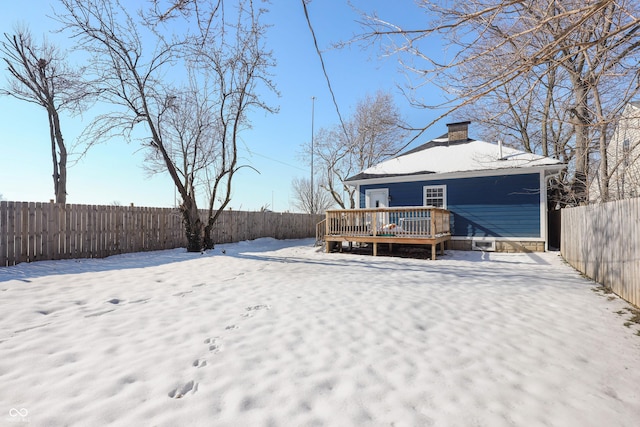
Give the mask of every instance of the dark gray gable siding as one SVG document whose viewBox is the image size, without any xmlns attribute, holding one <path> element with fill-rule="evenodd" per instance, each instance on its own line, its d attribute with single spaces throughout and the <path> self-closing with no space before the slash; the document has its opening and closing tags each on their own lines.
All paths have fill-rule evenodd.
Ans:
<svg viewBox="0 0 640 427">
<path fill-rule="evenodd" d="M 447 207 L 452 213 L 452 235 L 472 237 L 527 237 L 536 238 L 540 237 L 540 174 L 529 174 L 509 175 L 396 183 L 368 185 L 360 185 L 360 207 L 365 208 L 365 190 L 376 188 L 388 188 L 391 199 L 390 206 L 421 206 L 423 202 L 423 185 L 447 185 Z"/>
</svg>

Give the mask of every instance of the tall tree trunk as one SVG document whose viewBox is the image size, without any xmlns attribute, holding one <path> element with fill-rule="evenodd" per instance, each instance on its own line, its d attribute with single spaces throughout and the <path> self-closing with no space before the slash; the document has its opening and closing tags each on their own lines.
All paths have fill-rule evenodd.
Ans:
<svg viewBox="0 0 640 427">
<path fill-rule="evenodd" d="M 200 218 L 196 202 L 194 197 L 185 197 L 180 207 L 183 217 L 183 222 L 185 227 L 185 231 L 187 239 L 187 252 L 200 252 L 203 248 L 203 243 L 202 239 L 203 231 L 203 224 Z"/>
<path fill-rule="evenodd" d="M 214 210 L 215 194 L 216 196 L 219 180 L 216 184 L 210 198 L 210 203 L 208 211 L 208 219 L 203 231 L 203 249 L 207 250 L 214 249 L 216 243 L 212 237 L 212 233 L 219 216 L 220 216 L 231 200 L 231 176 L 229 179 L 226 189 L 226 194 L 225 199 L 214 213 Z"/>
<path fill-rule="evenodd" d="M 581 204 L 585 202 L 588 198 L 587 189 L 587 180 L 589 165 L 589 155 L 590 139 L 589 134 L 590 118 L 588 106 L 588 87 L 586 82 L 580 76 L 574 76 L 573 80 L 575 97 L 575 105 L 573 111 L 573 119 L 575 131 L 575 145 L 576 153 L 575 158 L 576 166 L 573 188 L 574 194 L 577 202 Z"/>
<path fill-rule="evenodd" d="M 59 117 L 57 111 L 53 110 L 52 113 L 53 122 L 54 126 L 53 127 L 55 139 L 59 155 L 58 166 L 58 176 L 56 196 L 57 203 L 66 204 L 67 188 L 67 159 L 68 155 L 61 131 Z"/>
<path fill-rule="evenodd" d="M 52 162 L 53 169 L 52 176 L 54 188 L 54 195 L 56 199 L 56 202 L 58 202 L 58 180 L 59 174 L 56 145 L 53 127 L 53 123 L 50 113 L 49 115 L 50 137 L 51 148 Z"/>
<path fill-rule="evenodd" d="M 56 203 L 66 204 L 66 197 L 67 193 L 66 189 L 67 173 L 67 152 L 62 135 L 58 114 L 54 108 L 48 109 L 48 114 L 50 129 L 50 135 L 53 166 L 53 172 L 52 176 L 54 183 L 54 191 Z"/>
<path fill-rule="evenodd" d="M 600 158 L 599 173 L 599 189 L 601 202 L 605 202 L 609 200 L 609 190 L 610 180 L 607 151 L 607 139 L 608 121 L 604 114 L 602 102 L 598 88 L 594 87 L 592 91 L 594 103 L 594 111 L 597 121 L 599 124 L 599 135 L 598 146 Z"/>
<path fill-rule="evenodd" d="M 608 201 L 610 197 L 609 193 L 610 179 L 608 168 L 607 145 L 606 124 L 601 132 L 599 139 L 599 143 L 600 163 L 599 167 L 600 183 L 600 197 L 602 202 Z"/>
<path fill-rule="evenodd" d="M 542 131 L 541 139 L 542 151 L 543 156 L 548 157 L 549 155 L 549 129 L 552 124 L 551 111 L 554 100 L 554 90 L 556 83 L 556 70 L 551 63 L 547 67 L 548 70 L 547 77 L 546 96 L 543 110 L 541 127 Z"/>
</svg>

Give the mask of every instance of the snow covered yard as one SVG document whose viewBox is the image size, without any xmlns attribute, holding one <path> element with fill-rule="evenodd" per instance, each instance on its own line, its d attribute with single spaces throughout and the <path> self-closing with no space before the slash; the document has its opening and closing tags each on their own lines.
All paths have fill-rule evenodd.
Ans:
<svg viewBox="0 0 640 427">
<path fill-rule="evenodd" d="M 626 302 L 594 291 L 595 285 L 564 264 L 557 254 L 488 254 L 450 251 L 438 261 L 345 254 L 324 254 L 311 246 L 311 241 L 260 240 L 220 246 L 203 256 L 178 250 L 116 256 L 105 259 L 43 262 L 0 269 L 0 425 L 59 426 L 370 426 L 637 426 L 640 420 L 640 337 L 635 335 L 637 327 L 624 327 Z"/>
</svg>

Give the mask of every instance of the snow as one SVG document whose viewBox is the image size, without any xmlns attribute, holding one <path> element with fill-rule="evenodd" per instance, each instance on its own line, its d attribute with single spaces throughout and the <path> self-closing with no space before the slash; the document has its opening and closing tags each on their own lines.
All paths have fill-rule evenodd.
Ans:
<svg viewBox="0 0 640 427">
<path fill-rule="evenodd" d="M 339 253 L 325 254 L 312 246 L 312 241 L 261 240 L 223 245 L 203 255 L 174 250 L 116 256 L 105 259 L 44 262 L 0 268 L 0 425 L 61 426 L 180 426 L 429 426 L 636 426 L 640 417 L 640 339 L 619 312 L 629 304 L 594 290 L 594 283 L 580 277 L 554 253 L 512 254 L 449 251 L 436 261 Z"/>
<path fill-rule="evenodd" d="M 528 167 L 554 167 L 559 168 L 563 166 L 558 160 L 520 151 L 506 146 L 502 147 L 502 158 L 498 145 L 476 140 L 473 140 L 463 144 L 459 144 L 434 146 L 423 150 L 404 155 L 385 161 L 366 169 L 362 173 L 368 175 L 394 175 L 413 174 L 422 172 L 439 174 Z M 439 139 L 434 142 L 441 142 Z"/>
</svg>

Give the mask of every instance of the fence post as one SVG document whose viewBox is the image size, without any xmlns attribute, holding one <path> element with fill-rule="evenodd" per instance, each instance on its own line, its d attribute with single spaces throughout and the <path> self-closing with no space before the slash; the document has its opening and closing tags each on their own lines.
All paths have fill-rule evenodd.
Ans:
<svg viewBox="0 0 640 427">
<path fill-rule="evenodd" d="M 7 256 L 8 247 L 9 243 L 8 238 L 8 202 L 4 201 L 0 201 L 0 267 L 4 267 L 10 265 L 9 260 Z"/>
</svg>

